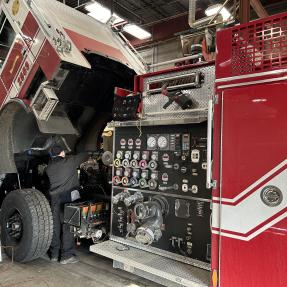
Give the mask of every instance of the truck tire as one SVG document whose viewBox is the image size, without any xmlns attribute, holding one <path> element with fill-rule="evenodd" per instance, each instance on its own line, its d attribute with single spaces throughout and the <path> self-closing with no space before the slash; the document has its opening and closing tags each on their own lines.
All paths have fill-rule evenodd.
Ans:
<svg viewBox="0 0 287 287">
<path fill-rule="evenodd" d="M 1 232 L 1 238 L 2 246 L 7 246 L 5 250 L 8 256 L 19 262 L 26 262 L 31 261 L 40 257 L 46 253 L 50 246 L 53 234 L 53 223 L 50 205 L 45 197 L 40 191 L 32 189 L 24 189 L 10 192 L 5 198 L 2 204 L 0 220 Z"/>
</svg>

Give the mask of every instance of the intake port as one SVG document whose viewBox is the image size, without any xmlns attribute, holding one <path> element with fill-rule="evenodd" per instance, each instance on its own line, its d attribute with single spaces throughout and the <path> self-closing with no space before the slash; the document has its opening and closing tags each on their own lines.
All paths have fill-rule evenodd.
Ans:
<svg viewBox="0 0 287 287">
<path fill-rule="evenodd" d="M 114 166 L 117 168 L 121 166 L 121 160 L 120 159 L 116 159 L 114 162 Z"/>
<path fill-rule="evenodd" d="M 149 189 L 151 190 L 155 190 L 157 187 L 158 186 L 157 181 L 154 180 L 154 179 L 150 179 L 152 180 L 149 180 L 148 185 L 149 185 Z"/>
<path fill-rule="evenodd" d="M 146 160 L 141 160 L 139 163 L 139 167 L 142 169 L 146 169 L 148 165 Z"/>
<path fill-rule="evenodd" d="M 140 170 L 138 169 L 134 169 L 132 173 L 132 176 L 135 178 L 139 178 L 140 176 Z"/>
<path fill-rule="evenodd" d="M 128 159 L 124 159 L 126 160 L 123 160 L 122 165 L 125 169 L 126 168 L 130 166 L 130 163 Z"/>
<path fill-rule="evenodd" d="M 148 185 L 146 179 L 141 178 L 139 181 L 139 185 L 141 189 L 142 188 L 143 189 L 148 187 Z"/>
<path fill-rule="evenodd" d="M 140 158 L 140 152 L 139 151 L 135 151 L 133 155 L 133 159 L 135 160 L 139 160 Z"/>
<path fill-rule="evenodd" d="M 123 169 L 121 168 L 117 168 L 115 172 L 116 176 L 117 176 L 121 177 L 123 174 Z"/>
<path fill-rule="evenodd" d="M 114 176 L 112 180 L 112 181 L 114 185 L 118 185 L 121 184 L 121 178 L 118 176 Z"/>
<path fill-rule="evenodd" d="M 135 160 L 132 160 L 130 164 L 132 168 L 137 168 L 139 166 L 138 161 L 134 159 Z"/>
<path fill-rule="evenodd" d="M 149 169 L 154 170 L 156 170 L 158 166 L 157 162 L 153 160 L 151 161 L 150 161 L 148 165 Z"/>
<path fill-rule="evenodd" d="M 130 183 L 131 187 L 137 187 L 139 184 L 137 179 L 133 177 L 132 179 L 131 177 Z"/>
<path fill-rule="evenodd" d="M 116 156 L 117 159 L 123 159 L 123 152 L 121 151 L 117 151 Z"/>
<path fill-rule="evenodd" d="M 124 176 L 126 177 L 130 177 L 132 172 L 131 168 L 126 168 L 124 171 Z"/>
<path fill-rule="evenodd" d="M 122 180 L 122 185 L 125 186 L 129 186 L 129 178 L 127 177 L 123 177 Z"/>
<path fill-rule="evenodd" d="M 184 192 L 188 192 L 188 184 L 182 184 L 182 191 Z"/>
</svg>

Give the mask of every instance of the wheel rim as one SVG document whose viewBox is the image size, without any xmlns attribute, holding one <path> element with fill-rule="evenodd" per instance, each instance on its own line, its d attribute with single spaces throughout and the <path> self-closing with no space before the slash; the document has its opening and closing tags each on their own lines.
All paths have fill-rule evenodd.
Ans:
<svg viewBox="0 0 287 287">
<path fill-rule="evenodd" d="M 21 240 L 23 232 L 23 224 L 22 217 L 18 210 L 14 210 L 8 218 L 6 222 L 6 230 L 9 237 L 13 239 L 17 242 L 18 242 Z"/>
</svg>

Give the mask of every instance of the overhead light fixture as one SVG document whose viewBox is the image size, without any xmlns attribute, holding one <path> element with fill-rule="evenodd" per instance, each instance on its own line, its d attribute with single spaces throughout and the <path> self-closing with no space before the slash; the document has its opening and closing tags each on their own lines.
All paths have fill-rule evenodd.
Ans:
<svg viewBox="0 0 287 287">
<path fill-rule="evenodd" d="M 141 40 L 147 39 L 151 37 L 151 33 L 134 24 L 128 24 L 123 27 L 123 29 L 124 31 L 137 38 Z"/>
<path fill-rule="evenodd" d="M 117 14 L 113 13 L 112 18 L 111 17 L 110 22 L 114 25 L 124 22 L 125 22 L 125 20 L 119 16 Z"/>
<path fill-rule="evenodd" d="M 110 10 L 99 3 L 98 2 L 94 2 L 94 3 L 86 5 L 85 8 L 85 9 L 89 11 L 88 15 L 103 23 L 106 23 L 111 17 L 111 12 Z"/>
<path fill-rule="evenodd" d="M 93 2 L 93 3 L 86 5 L 85 8 L 88 12 L 89 11 L 88 15 L 99 21 L 103 23 L 107 23 L 110 20 L 113 25 L 117 24 L 125 21 L 121 17 L 114 13 L 112 15 L 111 10 L 97 2 Z"/>
<path fill-rule="evenodd" d="M 231 16 L 231 14 L 226 8 L 221 5 L 223 4 L 214 4 L 216 5 L 209 6 L 205 11 L 206 16 L 213 16 L 217 14 L 218 12 L 222 15 L 223 21 L 224 21 L 228 20 Z"/>
<path fill-rule="evenodd" d="M 126 21 L 126 20 L 122 18 L 115 13 L 112 14 L 110 9 L 104 6 L 98 2 L 94 2 L 85 6 L 85 9 L 89 12 L 88 15 L 101 22 L 105 24 L 109 22 L 110 24 L 115 25 Z M 149 32 L 134 24 L 128 24 L 124 26 L 123 30 L 128 33 L 137 38 L 142 40 L 147 39 L 151 37 L 151 35 Z"/>
</svg>

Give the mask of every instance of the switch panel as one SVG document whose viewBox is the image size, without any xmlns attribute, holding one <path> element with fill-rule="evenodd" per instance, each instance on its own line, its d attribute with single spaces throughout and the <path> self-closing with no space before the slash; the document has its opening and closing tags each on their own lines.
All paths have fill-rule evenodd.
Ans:
<svg viewBox="0 0 287 287">
<path fill-rule="evenodd" d="M 132 178 L 145 179 L 139 183 L 135 181 L 129 182 L 129 188 L 150 190 L 159 192 L 164 191 L 173 195 L 190 196 L 205 199 L 211 199 L 211 191 L 206 188 L 206 174 L 207 126 L 205 122 L 201 124 L 166 126 L 155 126 L 141 127 L 141 136 L 139 136 L 139 130 L 135 127 L 117 128 L 115 136 L 115 153 L 116 176 Z M 119 167 L 127 172 L 120 173 Z M 132 175 L 135 169 L 139 175 Z M 175 185 L 178 186 L 178 189 L 170 188 Z M 151 178 L 153 180 L 149 185 L 148 182 Z M 133 170 L 128 173 L 129 168 Z"/>
</svg>

